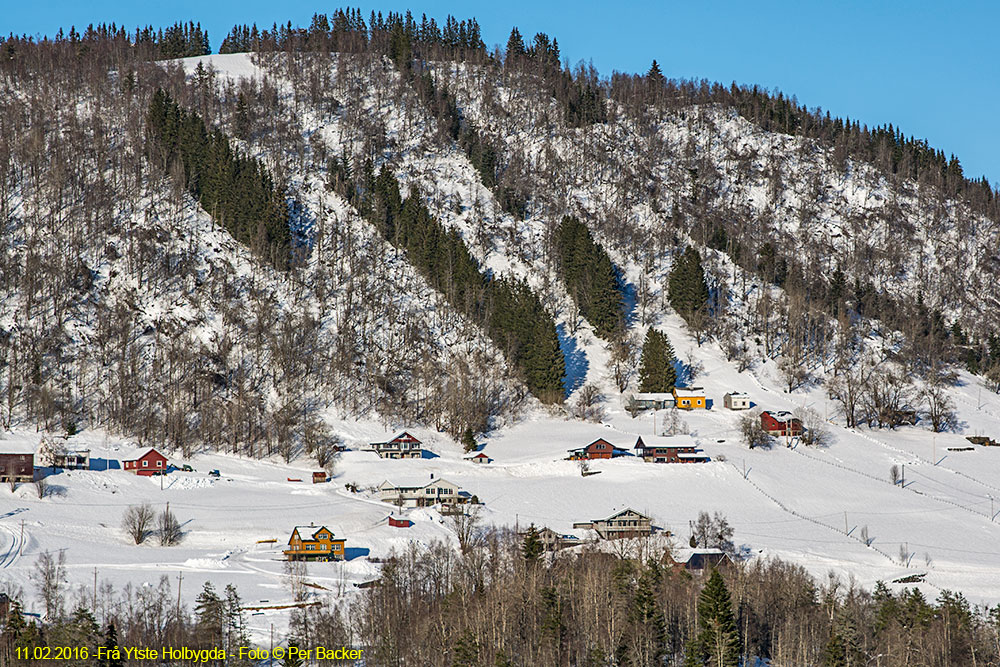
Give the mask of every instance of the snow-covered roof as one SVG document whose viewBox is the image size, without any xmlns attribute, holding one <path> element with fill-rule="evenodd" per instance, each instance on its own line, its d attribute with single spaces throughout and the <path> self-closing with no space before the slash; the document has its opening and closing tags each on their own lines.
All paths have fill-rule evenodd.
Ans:
<svg viewBox="0 0 1000 667">
<path fill-rule="evenodd" d="M 156 451 L 154 447 L 146 447 L 142 448 L 136 448 L 122 453 L 121 460 L 126 461 L 138 460 L 147 454 L 152 451 Z M 163 455 L 157 451 L 162 457 Z"/>
<path fill-rule="evenodd" d="M 609 521 L 628 513 L 631 513 L 643 518 L 650 519 L 651 521 L 651 518 L 629 507 L 625 508 L 605 518 L 601 519 L 596 519 L 592 521 Z"/>
<path fill-rule="evenodd" d="M 330 534 L 332 538 L 336 538 L 336 532 L 332 529 L 325 525 L 296 525 L 291 533 L 298 532 L 300 539 L 307 540 L 312 540 L 317 532 L 323 529 L 327 530 Z"/>
<path fill-rule="evenodd" d="M 703 388 L 699 387 L 684 388 L 680 387 L 675 387 L 675 392 L 677 396 L 692 397 L 701 397 L 705 395 Z"/>
<path fill-rule="evenodd" d="M 0 454 L 34 454 L 36 451 L 36 444 L 26 441 L 0 441 Z"/>
<path fill-rule="evenodd" d="M 683 436 L 640 436 L 637 440 L 635 448 L 666 448 L 693 447 L 697 446 L 693 439 Z"/>
<path fill-rule="evenodd" d="M 694 453 L 677 453 L 678 458 L 701 459 L 705 459 L 710 458 L 702 452 L 696 452 Z"/>
<path fill-rule="evenodd" d="M 779 421 L 787 421 L 794 418 L 794 414 L 788 411 L 768 411 L 767 414 Z"/>
<path fill-rule="evenodd" d="M 388 480 L 383 481 L 378 487 L 380 489 L 401 488 L 423 488 L 433 485 L 444 485 L 459 488 L 458 485 L 439 477 L 430 478 L 426 476 L 415 477 L 410 476 L 396 478 L 392 481 Z"/>
<path fill-rule="evenodd" d="M 724 395 L 738 398 L 742 398 L 749 399 L 750 397 L 748 393 L 740 391 L 731 391 Z"/>
</svg>

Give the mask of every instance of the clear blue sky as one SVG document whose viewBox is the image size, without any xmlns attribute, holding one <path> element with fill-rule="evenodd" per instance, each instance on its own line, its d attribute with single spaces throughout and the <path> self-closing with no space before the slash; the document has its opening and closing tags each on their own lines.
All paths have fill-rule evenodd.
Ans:
<svg viewBox="0 0 1000 667">
<path fill-rule="evenodd" d="M 476 3 L 441 0 L 387 1 L 379 5 L 353 3 L 367 16 L 371 10 L 412 10 L 415 15 L 477 17 L 487 45 L 504 44 L 512 26 L 517 25 L 527 40 L 540 30 L 558 39 L 564 60 L 590 60 L 604 76 L 614 71 L 644 72 L 655 57 L 667 76 L 756 84 L 795 95 L 800 102 L 873 125 L 892 122 L 907 134 L 926 139 L 936 148 L 958 155 L 968 177 L 987 176 L 994 185 L 1000 185 L 1000 35 L 1000 1 L 968 0 L 954 3 L 927 0 L 818 2 L 807 0 L 612 2 L 547 2 L 543 0 Z M 214 51 L 234 23 L 256 23 L 261 26 L 288 21 L 305 26 L 315 11 L 329 13 L 340 4 L 289 0 L 183 0 L 139 2 L 124 0 L 4 0 L 0 16 L 0 33 L 54 34 L 58 28 L 113 21 L 133 29 L 138 24 L 167 25 L 179 20 L 196 20 L 209 30 Z"/>
</svg>

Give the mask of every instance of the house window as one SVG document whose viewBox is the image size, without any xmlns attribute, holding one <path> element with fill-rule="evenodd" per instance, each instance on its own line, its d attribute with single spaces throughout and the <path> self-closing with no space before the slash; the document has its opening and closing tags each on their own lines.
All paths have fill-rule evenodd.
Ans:
<svg viewBox="0 0 1000 667">
<path fill-rule="evenodd" d="M 142 465 L 143 463 L 143 467 L 148 467 L 148 462 L 147 460 L 143 460 Z"/>
<path fill-rule="evenodd" d="M 159 461 L 159 459 L 156 463 L 157 468 L 158 467 L 162 467 L 163 463 L 163 461 Z"/>
<path fill-rule="evenodd" d="M 315 550 L 315 545 L 309 544 L 310 545 L 306 545 L 306 550 Z"/>
<path fill-rule="evenodd" d="M 434 489 L 431 489 L 429 488 L 425 490 L 426 492 L 426 494 L 431 495 L 434 493 Z"/>
</svg>

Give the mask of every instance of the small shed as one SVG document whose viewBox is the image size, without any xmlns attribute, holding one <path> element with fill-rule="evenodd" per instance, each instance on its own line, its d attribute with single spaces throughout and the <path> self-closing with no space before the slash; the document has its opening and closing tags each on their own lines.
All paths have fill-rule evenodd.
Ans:
<svg viewBox="0 0 1000 667">
<path fill-rule="evenodd" d="M 403 518 L 398 518 L 391 516 L 388 519 L 389 526 L 393 527 L 402 528 L 406 528 L 410 527 L 414 524 L 411 520 Z"/>
<path fill-rule="evenodd" d="M 314 484 L 319 483 L 323 483 L 328 481 L 327 474 L 325 471 L 317 471 L 312 473 L 312 481 Z"/>
<path fill-rule="evenodd" d="M 734 410 L 743 410 L 750 409 L 751 405 L 750 395 L 744 392 L 732 391 L 724 395 L 724 405 L 727 409 Z"/>
<path fill-rule="evenodd" d="M 492 462 L 492 460 L 489 456 L 482 452 L 479 452 L 474 455 L 466 457 L 466 460 L 470 461 L 475 464 L 488 464 Z"/>
</svg>

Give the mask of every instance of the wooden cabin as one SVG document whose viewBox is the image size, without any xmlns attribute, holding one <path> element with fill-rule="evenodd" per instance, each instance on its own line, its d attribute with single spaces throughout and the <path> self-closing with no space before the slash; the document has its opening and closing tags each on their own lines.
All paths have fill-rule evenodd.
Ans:
<svg viewBox="0 0 1000 667">
<path fill-rule="evenodd" d="M 153 448 L 146 448 L 134 451 L 122 458 L 123 469 L 141 476 L 151 476 L 157 472 L 165 472 L 167 467 L 167 458 L 158 452 Z"/>
<path fill-rule="evenodd" d="M 673 391 L 676 407 L 680 409 L 705 409 L 707 406 L 707 400 L 703 389 L 699 387 L 683 388 L 675 387 Z"/>
<path fill-rule="evenodd" d="M 642 458 L 645 462 L 662 463 L 680 463 L 707 462 L 709 457 L 697 449 L 697 445 L 691 440 L 684 438 L 676 438 L 672 436 L 663 438 L 648 438 L 644 441 L 642 437 L 638 438 L 634 448 L 636 455 Z"/>
<path fill-rule="evenodd" d="M 570 460 L 586 460 L 609 459 L 621 453 L 609 442 L 601 438 L 584 447 L 570 450 Z"/>
<path fill-rule="evenodd" d="M 34 480 L 34 447 L 26 444 L 0 443 L 1 450 L 0 455 L 0 482 L 30 482 Z"/>
<path fill-rule="evenodd" d="M 343 560 L 345 556 L 345 538 L 335 538 L 333 531 L 324 526 L 316 526 L 312 524 L 308 526 L 296 526 L 293 530 L 288 543 L 288 549 L 282 551 L 288 560 L 318 560 L 322 561 L 337 560 Z"/>
</svg>

